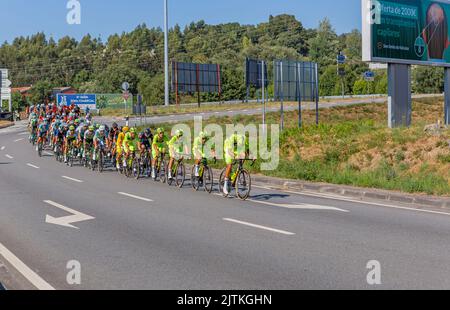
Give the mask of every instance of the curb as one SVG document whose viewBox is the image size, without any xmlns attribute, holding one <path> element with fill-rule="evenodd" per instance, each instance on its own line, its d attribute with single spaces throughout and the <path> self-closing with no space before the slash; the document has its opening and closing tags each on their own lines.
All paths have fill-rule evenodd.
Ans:
<svg viewBox="0 0 450 310">
<path fill-rule="evenodd" d="M 3 129 L 11 127 L 15 125 L 15 124 L 13 121 L 12 123 L 3 125 L 0 125 L 0 129 Z"/>
<path fill-rule="evenodd" d="M 323 183 L 316 183 L 304 181 L 284 179 L 256 174 L 252 174 L 252 183 L 261 186 L 267 186 L 276 190 L 290 190 L 299 192 L 304 191 L 315 192 L 321 194 L 331 194 L 341 196 L 342 198 L 357 199 L 363 201 L 368 199 L 383 202 L 392 202 L 412 205 L 416 208 L 426 207 L 436 209 L 450 210 L 450 197 L 443 197 L 426 195 L 402 193 L 402 192 L 377 189 L 373 188 L 364 188 L 345 185 L 339 185 Z M 217 182 L 221 172 L 222 171 L 217 169 L 213 169 L 214 178 Z M 192 165 L 187 164 L 185 169 L 192 170 Z"/>
<path fill-rule="evenodd" d="M 350 198 L 363 200 L 364 198 L 369 199 L 389 202 L 393 202 L 418 205 L 436 208 L 450 209 L 450 197 L 442 197 L 425 195 L 411 194 L 393 191 L 373 189 L 355 187 L 351 186 L 320 183 L 313 183 L 304 181 L 286 180 L 277 178 L 258 175 L 254 175 L 252 178 L 253 182 L 284 190 L 306 190 L 320 193 L 333 194 Z"/>
</svg>

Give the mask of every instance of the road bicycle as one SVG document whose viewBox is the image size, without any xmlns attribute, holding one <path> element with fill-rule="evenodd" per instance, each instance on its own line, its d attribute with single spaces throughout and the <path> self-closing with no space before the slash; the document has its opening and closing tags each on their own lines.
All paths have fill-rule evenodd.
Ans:
<svg viewBox="0 0 450 310">
<path fill-rule="evenodd" d="M 213 173 L 212 169 L 209 167 L 207 158 L 202 158 L 201 162 L 199 166 L 198 176 L 195 175 L 195 164 L 192 168 L 191 179 L 192 188 L 196 191 L 197 191 L 203 186 L 206 192 L 211 193 L 213 189 L 214 186 L 214 182 Z M 218 160 L 214 159 L 215 163 Z"/>
<path fill-rule="evenodd" d="M 172 178 L 169 178 L 169 175 L 166 176 L 168 185 L 171 186 L 175 181 L 175 184 L 178 188 L 182 188 L 185 182 L 186 175 L 186 171 L 184 163 L 184 157 L 182 157 L 177 160 L 175 160 L 172 166 L 171 173 Z M 169 169 L 167 166 L 167 170 L 169 173 Z"/>
<path fill-rule="evenodd" d="M 155 173 L 156 173 L 154 180 L 155 182 L 157 179 L 158 176 L 161 183 L 166 183 L 166 171 L 167 167 L 165 157 L 165 152 L 160 152 L 160 153 L 156 160 L 156 165 L 155 169 L 156 169 Z"/>
<path fill-rule="evenodd" d="M 139 159 L 136 155 L 136 153 L 135 149 L 131 146 L 129 148 L 130 150 L 130 154 L 126 160 L 126 166 L 124 169 L 125 175 L 129 178 L 134 177 L 135 179 L 139 179 L 140 173 L 140 164 Z"/>
<path fill-rule="evenodd" d="M 235 189 L 235 196 L 242 200 L 246 200 L 250 196 L 251 188 L 251 176 L 249 172 L 244 168 L 244 163 L 247 161 L 252 161 L 252 167 L 256 160 L 250 159 L 239 159 L 232 162 L 233 167 L 237 165 L 237 169 L 233 172 L 232 172 L 231 176 L 229 194 L 225 194 L 223 190 L 225 185 L 225 178 L 226 168 L 224 168 L 220 176 L 219 181 L 219 191 L 226 197 L 230 196 L 231 191 Z"/>
<path fill-rule="evenodd" d="M 76 157 L 77 159 L 78 151 L 77 147 L 74 140 L 69 144 L 67 152 L 67 156 L 66 161 L 67 159 L 67 164 L 69 167 L 73 167 L 74 161 Z"/>
</svg>

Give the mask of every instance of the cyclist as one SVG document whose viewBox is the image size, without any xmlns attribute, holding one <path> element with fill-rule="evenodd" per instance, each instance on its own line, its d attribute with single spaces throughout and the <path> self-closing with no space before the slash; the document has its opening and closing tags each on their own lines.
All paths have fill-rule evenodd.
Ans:
<svg viewBox="0 0 450 310">
<path fill-rule="evenodd" d="M 38 118 L 37 114 L 33 112 L 30 117 L 29 127 L 30 131 L 30 141 L 31 139 L 31 138 L 35 138 L 37 132 L 38 126 Z"/>
<path fill-rule="evenodd" d="M 117 142 L 118 135 L 120 134 L 120 131 L 117 123 L 113 123 L 111 130 L 109 131 L 108 140 L 109 143 L 108 148 L 112 149 L 113 147 L 113 143 Z"/>
<path fill-rule="evenodd" d="M 243 159 L 248 156 L 248 141 L 244 135 L 240 135 L 235 133 L 225 140 L 224 147 L 226 167 L 225 178 L 225 182 L 223 192 L 227 195 L 229 194 L 230 186 L 230 176 L 231 174 L 233 161 L 238 158 Z"/>
<path fill-rule="evenodd" d="M 169 140 L 165 134 L 163 129 L 158 127 L 157 132 L 157 133 L 154 137 L 152 145 L 152 178 L 156 180 L 156 165 L 158 158 L 160 155 L 164 156 L 166 150 L 165 148 Z"/>
<path fill-rule="evenodd" d="M 98 150 L 103 151 L 107 141 L 105 130 L 105 126 L 100 126 L 96 132 L 95 133 L 93 141 L 94 143 L 94 149 L 95 151 L 93 159 L 96 160 L 96 155 Z"/>
<path fill-rule="evenodd" d="M 80 152 L 80 156 L 84 156 L 81 154 L 84 154 L 84 139 L 85 133 L 88 129 L 88 127 L 89 127 L 87 123 L 83 123 L 76 129 L 77 137 L 77 142 L 81 149 Z"/>
<path fill-rule="evenodd" d="M 123 161 L 123 166 L 127 168 L 127 161 L 129 158 L 132 152 L 137 150 L 138 141 L 136 131 L 136 129 L 132 127 L 126 135 L 123 141 L 123 151 L 125 155 Z"/>
<path fill-rule="evenodd" d="M 184 132 L 181 130 L 177 130 L 175 134 L 167 144 L 169 148 L 169 152 L 170 158 L 168 168 L 168 178 L 171 179 L 173 178 L 172 173 L 172 169 L 174 161 L 179 159 L 180 155 L 183 151 L 183 140 Z"/>
<path fill-rule="evenodd" d="M 122 128 L 122 132 L 118 134 L 117 140 L 116 143 L 116 162 L 117 170 L 119 170 L 122 157 L 123 149 L 123 142 L 125 138 L 125 136 L 128 132 L 129 131 L 129 127 L 126 126 Z"/>
<path fill-rule="evenodd" d="M 42 123 L 38 126 L 38 144 L 39 146 L 39 143 L 43 143 L 43 145 L 46 141 L 47 134 L 49 129 L 49 121 L 48 119 L 44 119 Z M 38 150 L 38 146 L 37 146 L 36 145 L 36 150 Z"/>
<path fill-rule="evenodd" d="M 64 156 L 64 162 L 66 163 L 68 162 L 67 155 L 70 147 L 76 147 L 77 136 L 75 130 L 76 129 L 75 126 L 71 125 L 66 135 L 65 141 Z"/>
<path fill-rule="evenodd" d="M 148 153 L 151 149 L 151 146 L 153 138 L 153 135 L 150 128 L 147 128 L 145 131 L 140 133 L 138 137 L 139 138 L 139 142 L 138 144 L 141 156 L 142 155 L 147 151 Z"/>
<path fill-rule="evenodd" d="M 84 142 L 83 147 L 84 151 L 83 154 L 83 158 L 86 158 L 86 152 L 88 151 L 90 152 L 92 148 L 95 134 L 95 130 L 94 126 L 89 126 L 88 130 L 85 132 L 84 137 Z"/>
<path fill-rule="evenodd" d="M 207 133 L 203 132 L 201 132 L 198 137 L 194 139 L 193 148 L 193 153 L 195 161 L 195 170 L 194 168 L 195 176 L 198 177 L 199 175 L 199 166 L 202 160 L 202 159 L 207 157 L 204 149 L 205 145 L 210 138 L 210 137 Z M 215 157 L 215 151 L 214 147 L 211 151 L 212 158 L 213 157 Z"/>
</svg>

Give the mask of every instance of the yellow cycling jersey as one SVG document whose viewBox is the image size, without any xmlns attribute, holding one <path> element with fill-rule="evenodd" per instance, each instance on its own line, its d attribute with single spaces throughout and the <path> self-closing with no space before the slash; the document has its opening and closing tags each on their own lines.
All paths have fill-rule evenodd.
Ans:
<svg viewBox="0 0 450 310">
<path fill-rule="evenodd" d="M 117 148 L 118 147 L 122 147 L 124 139 L 125 139 L 125 135 L 122 131 L 121 133 L 119 133 L 116 143 Z"/>
</svg>

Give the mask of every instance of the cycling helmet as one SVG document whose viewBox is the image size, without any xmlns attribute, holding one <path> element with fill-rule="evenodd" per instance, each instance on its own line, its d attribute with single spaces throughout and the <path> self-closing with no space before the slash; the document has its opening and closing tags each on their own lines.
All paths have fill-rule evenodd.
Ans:
<svg viewBox="0 0 450 310">
<path fill-rule="evenodd" d="M 126 126 L 122 128 L 123 133 L 127 133 L 129 130 L 129 128 L 130 127 Z"/>
<path fill-rule="evenodd" d="M 130 133 L 136 133 L 136 129 L 135 128 L 131 128 L 130 131 Z"/>
<path fill-rule="evenodd" d="M 97 129 L 99 129 L 99 131 L 105 131 L 105 126 L 101 126 Z"/>
<path fill-rule="evenodd" d="M 93 126 L 89 126 L 88 130 L 89 128 L 89 131 L 94 131 L 95 129 L 95 127 Z"/>
<path fill-rule="evenodd" d="M 118 124 L 114 122 L 112 125 L 112 128 L 117 129 L 118 128 Z"/>
<path fill-rule="evenodd" d="M 185 133 L 181 130 L 177 130 L 175 133 L 176 136 L 178 137 L 182 137 L 184 134 Z"/>
<path fill-rule="evenodd" d="M 73 125 L 69 127 L 70 132 L 71 131 L 74 131 L 75 129 L 75 125 L 74 127 Z"/>
<path fill-rule="evenodd" d="M 148 128 L 145 130 L 145 134 L 148 136 L 152 135 L 151 134 L 151 130 L 152 129 Z"/>
<path fill-rule="evenodd" d="M 205 132 L 200 132 L 199 137 L 202 139 L 208 139 L 209 137 L 209 135 Z"/>
<path fill-rule="evenodd" d="M 162 128 L 158 128 L 157 130 L 157 134 L 159 134 L 164 133 L 164 130 Z"/>
</svg>

